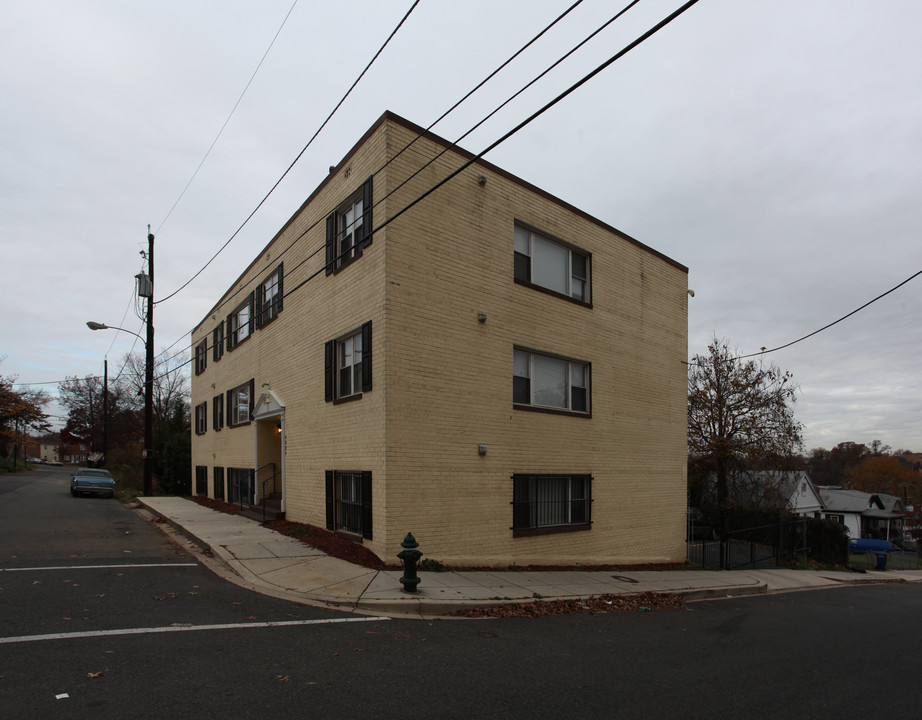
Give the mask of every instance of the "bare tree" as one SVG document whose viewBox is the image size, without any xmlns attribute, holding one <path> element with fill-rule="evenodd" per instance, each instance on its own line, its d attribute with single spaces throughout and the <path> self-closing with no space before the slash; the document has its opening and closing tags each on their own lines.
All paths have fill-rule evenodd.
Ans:
<svg viewBox="0 0 922 720">
<path fill-rule="evenodd" d="M 715 338 L 709 346 L 707 355 L 696 355 L 689 366 L 688 387 L 688 448 L 690 465 L 707 468 L 716 474 L 718 520 L 722 536 L 726 531 L 726 513 L 728 502 L 728 477 L 732 469 L 757 466 L 767 467 L 792 458 L 802 447 L 802 426 L 795 420 L 792 407 L 795 401 L 797 388 L 790 373 L 772 365 L 764 366 L 761 359 L 745 359 L 730 350 L 726 342 Z"/>
<path fill-rule="evenodd" d="M 159 359 L 155 359 L 153 393 L 153 410 L 155 427 L 171 418 L 177 401 L 189 405 L 190 389 L 188 370 L 189 357 L 184 354 L 170 357 L 167 351 L 162 351 Z M 131 354 L 126 357 L 124 366 L 120 374 L 119 383 L 136 408 L 143 409 L 145 384 L 145 357 L 140 354 Z"/>
</svg>

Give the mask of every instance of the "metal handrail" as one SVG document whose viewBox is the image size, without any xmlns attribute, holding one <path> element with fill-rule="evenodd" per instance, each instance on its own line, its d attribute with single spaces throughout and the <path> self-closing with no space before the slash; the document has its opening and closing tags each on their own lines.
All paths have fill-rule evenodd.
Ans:
<svg viewBox="0 0 922 720">
<path fill-rule="evenodd" d="M 270 462 L 256 470 L 256 477 L 258 478 L 259 472 L 271 466 L 272 468 L 272 475 L 264 480 L 261 485 L 261 502 L 263 521 L 266 521 L 266 484 L 271 480 L 273 484 L 273 493 L 275 490 L 275 481 L 277 474 L 276 462 Z"/>
</svg>

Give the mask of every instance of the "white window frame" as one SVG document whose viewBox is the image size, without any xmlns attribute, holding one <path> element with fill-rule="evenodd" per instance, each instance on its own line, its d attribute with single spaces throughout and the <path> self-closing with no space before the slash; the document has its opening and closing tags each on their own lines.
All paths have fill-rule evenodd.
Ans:
<svg viewBox="0 0 922 720">
<path fill-rule="evenodd" d="M 207 401 L 205 401 L 195 406 L 195 428 L 196 434 L 201 435 L 205 434 L 207 431 Z"/>
<path fill-rule="evenodd" d="M 336 264 L 339 266 L 349 262 L 357 256 L 359 238 L 356 237 L 356 229 L 363 229 L 364 208 L 363 195 L 360 193 L 340 209 L 337 214 Z"/>
<path fill-rule="evenodd" d="M 591 367 L 590 363 L 562 356 L 544 353 L 525 348 L 515 347 L 513 362 L 513 402 L 518 407 L 537 408 L 571 413 L 588 416 L 591 412 Z M 564 386 L 555 388 L 539 386 L 538 382 L 541 375 L 539 365 L 546 363 L 549 368 L 555 364 L 565 370 Z M 547 401 L 553 391 L 559 392 L 562 388 L 564 396 L 564 403 L 553 403 Z M 522 394 L 527 391 L 527 398 Z"/>
<path fill-rule="evenodd" d="M 528 285 L 542 288 L 550 292 L 586 304 L 591 304 L 591 258 L 590 254 L 566 243 L 549 238 L 517 223 L 514 228 L 515 280 Z M 566 253 L 565 266 L 555 268 L 566 278 L 562 286 L 557 286 L 538 277 L 541 268 L 537 267 L 535 261 L 536 255 L 542 254 L 542 250 L 559 251 Z"/>
<path fill-rule="evenodd" d="M 258 296 L 258 308 L 256 308 L 256 312 L 259 318 L 259 326 L 263 327 L 277 317 L 281 310 L 278 300 L 281 288 L 281 281 L 282 265 L 279 265 L 260 285 Z"/>
<path fill-rule="evenodd" d="M 249 381 L 232 389 L 231 393 L 232 401 L 230 411 L 231 426 L 236 426 L 245 424 L 250 421 L 250 413 L 252 408 L 251 385 Z"/>
<path fill-rule="evenodd" d="M 336 357 L 335 361 L 336 381 L 336 399 L 362 394 L 362 330 L 359 331 L 339 340 L 335 344 Z M 345 387 L 344 378 L 348 378 L 348 388 Z"/>
</svg>

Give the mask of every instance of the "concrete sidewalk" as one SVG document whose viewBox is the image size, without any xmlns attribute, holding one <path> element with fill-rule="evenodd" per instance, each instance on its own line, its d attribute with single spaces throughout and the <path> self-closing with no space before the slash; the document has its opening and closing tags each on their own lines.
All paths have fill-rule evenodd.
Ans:
<svg viewBox="0 0 922 720">
<path fill-rule="evenodd" d="M 458 610 L 532 600 L 572 599 L 605 594 L 632 594 L 646 592 L 679 593 L 691 600 L 821 588 L 889 580 L 922 581 L 922 570 L 857 573 L 844 571 L 772 570 L 719 571 L 703 570 L 641 571 L 441 572 L 421 572 L 418 593 L 405 593 L 399 581 L 403 571 L 375 571 L 333 558 L 293 538 L 287 537 L 244 517 L 218 512 L 180 497 L 137 498 L 139 503 L 156 518 L 164 521 L 205 550 L 238 577 L 244 586 L 267 595 L 367 614 L 427 617 L 445 616 Z"/>
</svg>

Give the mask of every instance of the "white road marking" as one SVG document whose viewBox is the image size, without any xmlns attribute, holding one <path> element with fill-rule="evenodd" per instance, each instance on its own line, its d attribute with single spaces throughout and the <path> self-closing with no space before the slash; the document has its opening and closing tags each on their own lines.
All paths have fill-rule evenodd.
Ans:
<svg viewBox="0 0 922 720">
<path fill-rule="evenodd" d="M 291 621 L 238 623 L 206 625 L 174 625 L 162 627 L 144 628 L 132 628 L 122 629 L 49 634 L 0 638 L 0 644 L 26 643 L 28 642 L 134 635 L 197 631 L 301 626 L 310 625 L 385 621 L 391 619 L 386 617 L 350 617 L 343 618 Z"/>
<path fill-rule="evenodd" d="M 120 564 L 98 565 L 82 565 L 60 566 L 35 567 L 25 568 L 0 568 L 0 573 L 5 572 L 32 572 L 37 571 L 60 570 L 101 569 L 145 568 L 164 567 L 199 567 L 198 563 L 140 563 L 136 564 Z"/>
</svg>

